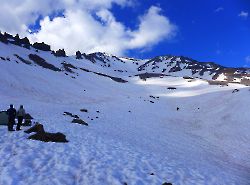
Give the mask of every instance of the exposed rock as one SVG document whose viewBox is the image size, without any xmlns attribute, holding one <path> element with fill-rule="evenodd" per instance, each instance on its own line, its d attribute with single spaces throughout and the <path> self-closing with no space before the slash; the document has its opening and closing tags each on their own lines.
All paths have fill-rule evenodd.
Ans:
<svg viewBox="0 0 250 185">
<path fill-rule="evenodd" d="M 64 62 L 60 64 L 62 64 L 64 69 L 68 72 L 70 73 L 74 73 L 75 72 L 71 69 L 77 69 L 75 66 L 69 63 L 67 63 L 64 61 Z"/>
<path fill-rule="evenodd" d="M 6 59 L 4 57 L 0 57 L 0 59 L 5 61 Z"/>
<path fill-rule="evenodd" d="M 66 57 L 66 53 L 64 49 L 60 49 L 54 52 L 53 50 L 52 53 L 53 55 L 57 57 Z"/>
<path fill-rule="evenodd" d="M 228 86 L 228 82 L 224 81 L 219 81 L 211 80 L 206 81 L 210 84 L 208 85 L 215 85 Z"/>
<path fill-rule="evenodd" d="M 171 90 L 176 90 L 176 88 L 174 87 L 169 87 L 166 89 Z"/>
<path fill-rule="evenodd" d="M 65 135 L 59 132 L 55 133 L 51 133 L 45 132 L 43 125 L 39 123 L 35 123 L 37 124 L 35 125 L 29 129 L 23 132 L 30 134 L 28 133 L 36 132 L 36 134 L 29 136 L 28 139 L 35 140 L 37 140 L 45 142 L 60 142 L 64 143 L 68 142 Z"/>
<path fill-rule="evenodd" d="M 17 34 L 14 36 L 12 36 L 12 35 L 5 32 L 3 35 L 0 31 L 0 41 L 6 44 L 9 43 L 22 47 L 24 47 L 28 49 L 30 49 L 31 44 L 30 43 L 28 38 L 27 37 L 23 38 L 20 38 L 18 34 Z"/>
<path fill-rule="evenodd" d="M 94 72 L 87 69 L 81 68 L 80 69 L 86 72 L 90 72 L 98 75 L 101 76 L 107 77 L 113 80 L 114 81 L 121 83 L 126 83 L 129 82 L 121 78 L 115 77 L 108 75 L 97 72 Z"/>
<path fill-rule="evenodd" d="M 81 112 L 88 112 L 88 110 L 86 109 L 80 109 Z"/>
<path fill-rule="evenodd" d="M 13 55 L 15 56 L 22 62 L 28 65 L 31 65 L 33 63 L 31 61 L 23 59 L 23 58 L 16 54 Z"/>
<path fill-rule="evenodd" d="M 8 43 L 7 37 L 0 32 L 0 42 L 2 42 L 6 44 Z"/>
<path fill-rule="evenodd" d="M 183 76 L 183 79 L 189 79 L 187 80 L 194 79 L 193 77 L 185 76 Z"/>
<path fill-rule="evenodd" d="M 48 45 L 43 42 L 41 43 L 36 42 L 33 44 L 33 48 L 44 51 L 51 51 L 50 45 Z"/>
<path fill-rule="evenodd" d="M 177 111 L 181 108 L 177 107 Z"/>
<path fill-rule="evenodd" d="M 244 78 L 243 78 L 240 83 L 246 85 L 246 86 L 250 86 L 250 79 Z"/>
<path fill-rule="evenodd" d="M 169 75 L 158 73 L 141 73 L 143 74 L 138 74 L 134 76 L 139 76 L 139 78 L 146 81 L 147 78 L 153 78 L 165 76 L 169 76 Z"/>
<path fill-rule="evenodd" d="M 51 64 L 46 62 L 44 59 L 39 56 L 35 54 L 29 54 L 29 58 L 37 64 L 42 67 L 48 69 L 55 71 L 61 71 L 60 69 Z"/>
<path fill-rule="evenodd" d="M 29 120 L 35 119 L 28 113 L 26 113 L 24 117 L 24 119 L 31 119 Z"/>
<path fill-rule="evenodd" d="M 76 59 L 83 59 L 82 55 L 80 51 L 77 51 L 76 54 Z"/>
<path fill-rule="evenodd" d="M 64 116 L 65 115 L 69 116 L 73 118 L 79 119 L 79 116 L 77 115 L 75 115 L 69 112 L 64 112 Z"/>
<path fill-rule="evenodd" d="M 13 39 L 14 41 L 14 39 L 13 35 L 10 34 L 6 32 L 5 31 L 4 36 L 8 39 Z"/>
<path fill-rule="evenodd" d="M 239 92 L 239 89 L 235 89 L 231 92 L 234 93 Z"/>
<path fill-rule="evenodd" d="M 84 121 L 81 119 L 76 119 L 76 118 L 72 120 L 72 123 L 75 123 L 87 126 L 89 125 Z"/>
<path fill-rule="evenodd" d="M 172 183 L 169 183 L 165 182 L 161 185 L 172 185 Z"/>
<path fill-rule="evenodd" d="M 10 41 L 10 43 L 20 46 L 21 46 L 21 43 L 20 38 L 18 34 L 16 34 L 16 35 L 12 41 Z"/>
<path fill-rule="evenodd" d="M 22 39 L 20 39 L 21 45 L 25 48 L 30 49 L 31 44 L 30 43 L 29 39 L 26 37 Z"/>
</svg>

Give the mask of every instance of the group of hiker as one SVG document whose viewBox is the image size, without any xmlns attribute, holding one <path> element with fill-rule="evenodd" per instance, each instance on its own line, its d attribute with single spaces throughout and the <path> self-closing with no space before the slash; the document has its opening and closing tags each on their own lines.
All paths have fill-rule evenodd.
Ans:
<svg viewBox="0 0 250 185">
<path fill-rule="evenodd" d="M 17 112 L 16 110 L 12 104 L 11 104 L 9 109 L 7 110 L 8 120 L 8 131 L 14 131 L 15 120 L 17 116 L 17 118 L 18 122 L 16 127 L 16 131 L 17 131 L 21 130 L 21 126 L 26 113 L 25 114 L 25 110 L 23 106 L 24 105 L 20 105 L 20 107 Z"/>
</svg>

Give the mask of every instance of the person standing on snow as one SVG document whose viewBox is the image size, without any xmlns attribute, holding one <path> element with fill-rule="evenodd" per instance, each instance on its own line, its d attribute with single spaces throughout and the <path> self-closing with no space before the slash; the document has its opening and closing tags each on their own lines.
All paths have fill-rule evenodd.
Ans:
<svg viewBox="0 0 250 185">
<path fill-rule="evenodd" d="M 7 110 L 8 120 L 8 131 L 14 131 L 13 127 L 15 123 L 16 111 L 16 110 L 12 104 L 11 104 L 9 109 Z"/>
<path fill-rule="evenodd" d="M 24 110 L 23 106 L 22 104 L 17 112 L 17 115 L 18 121 L 16 129 L 17 131 L 22 130 L 20 128 L 21 126 L 26 113 L 25 112 L 25 108 Z"/>
</svg>

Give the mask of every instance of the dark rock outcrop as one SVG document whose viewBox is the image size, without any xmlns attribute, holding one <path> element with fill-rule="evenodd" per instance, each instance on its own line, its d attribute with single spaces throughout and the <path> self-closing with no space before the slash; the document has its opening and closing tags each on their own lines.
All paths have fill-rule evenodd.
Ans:
<svg viewBox="0 0 250 185">
<path fill-rule="evenodd" d="M 176 88 L 174 87 L 169 87 L 166 89 L 171 90 L 176 90 Z"/>
<path fill-rule="evenodd" d="M 69 112 L 64 112 L 64 116 L 65 115 L 69 116 L 73 118 L 79 119 L 79 116 L 77 115 L 75 115 Z"/>
<path fill-rule="evenodd" d="M 15 56 L 22 62 L 28 65 L 31 65 L 33 63 L 28 60 L 23 59 L 23 58 L 16 54 L 13 55 Z"/>
<path fill-rule="evenodd" d="M 48 45 L 43 42 L 41 43 L 36 42 L 33 44 L 33 48 L 44 51 L 51 51 L 51 49 L 50 45 Z"/>
<path fill-rule="evenodd" d="M 6 44 L 8 43 L 7 37 L 3 34 L 0 32 L 0 42 L 2 42 Z"/>
<path fill-rule="evenodd" d="M 74 118 L 72 121 L 72 123 L 75 123 L 83 125 L 88 126 L 88 123 L 87 123 L 81 119 L 77 118 Z"/>
<path fill-rule="evenodd" d="M 94 72 L 87 69 L 81 68 L 80 69 L 86 72 L 90 72 L 98 75 L 101 76 L 107 77 L 113 80 L 114 81 L 121 83 L 126 83 L 129 82 L 121 78 L 115 77 L 101 73 L 97 72 Z"/>
<path fill-rule="evenodd" d="M 172 183 L 165 182 L 161 185 L 172 185 Z"/>
<path fill-rule="evenodd" d="M 239 89 L 235 89 L 231 92 L 234 93 L 241 91 Z"/>
<path fill-rule="evenodd" d="M 65 62 L 61 63 L 63 66 L 63 67 L 65 70 L 66 71 L 70 73 L 74 73 L 75 72 L 71 69 L 76 69 L 78 68 L 73 65 L 69 63 L 67 63 L 64 61 Z"/>
<path fill-rule="evenodd" d="M 82 55 L 80 51 L 77 51 L 76 54 L 76 59 L 83 59 Z"/>
<path fill-rule="evenodd" d="M 67 57 L 66 54 L 66 53 L 64 49 L 60 49 L 56 51 L 52 51 L 52 54 L 57 57 Z"/>
<path fill-rule="evenodd" d="M 29 129 L 23 132 L 30 134 L 29 133 L 35 132 L 36 133 L 28 137 L 28 139 L 35 140 L 37 140 L 45 142 L 60 142 L 64 143 L 68 142 L 65 135 L 64 134 L 59 132 L 55 133 L 51 133 L 45 132 L 43 125 L 39 123 L 35 123 L 37 124 L 35 125 Z"/>
<path fill-rule="evenodd" d="M 169 75 L 158 73 L 141 73 L 143 74 L 138 74 L 134 76 L 139 76 L 139 78 L 146 81 L 147 78 L 155 78 L 160 77 L 169 76 Z"/>
<path fill-rule="evenodd" d="M 21 39 L 20 40 L 21 45 L 25 48 L 30 49 L 31 45 L 29 40 L 26 36 L 25 38 Z"/>
<path fill-rule="evenodd" d="M 224 86 L 228 86 L 228 82 L 224 81 L 220 81 L 208 80 L 207 83 L 208 81 L 209 85 L 217 85 Z"/>
<path fill-rule="evenodd" d="M 19 46 L 24 47 L 28 49 L 30 49 L 31 44 L 30 43 L 28 38 L 26 37 L 24 38 L 20 38 L 18 34 L 17 33 L 15 37 L 10 34 L 6 33 L 6 31 L 3 35 L 0 31 L 0 42 L 2 42 L 6 44 L 9 43 Z"/>
<path fill-rule="evenodd" d="M 88 112 L 88 110 L 86 109 L 80 109 L 81 112 Z"/>
<path fill-rule="evenodd" d="M 51 64 L 46 62 L 44 59 L 39 56 L 35 54 L 29 54 L 29 59 L 31 60 L 38 65 L 44 68 L 49 69 L 53 71 L 60 71 L 62 70 L 58 68 Z"/>
</svg>

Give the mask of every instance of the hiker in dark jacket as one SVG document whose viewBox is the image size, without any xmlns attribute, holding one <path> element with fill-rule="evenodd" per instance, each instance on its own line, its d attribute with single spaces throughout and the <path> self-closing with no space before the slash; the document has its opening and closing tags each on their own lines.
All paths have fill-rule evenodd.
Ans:
<svg viewBox="0 0 250 185">
<path fill-rule="evenodd" d="M 22 130 L 20 128 L 21 126 L 26 113 L 25 112 L 25 108 L 24 110 L 23 106 L 22 104 L 17 112 L 17 115 L 18 121 L 16 129 L 17 131 Z"/>
<path fill-rule="evenodd" d="M 9 109 L 7 110 L 8 118 L 8 130 L 10 131 L 14 131 L 13 126 L 15 124 L 16 110 L 13 106 L 12 104 L 11 104 Z"/>
</svg>

